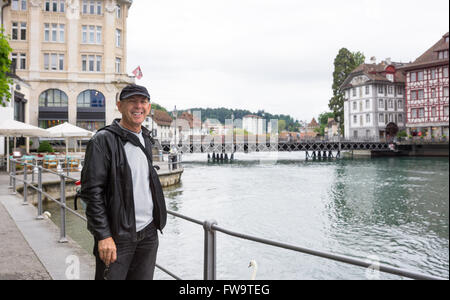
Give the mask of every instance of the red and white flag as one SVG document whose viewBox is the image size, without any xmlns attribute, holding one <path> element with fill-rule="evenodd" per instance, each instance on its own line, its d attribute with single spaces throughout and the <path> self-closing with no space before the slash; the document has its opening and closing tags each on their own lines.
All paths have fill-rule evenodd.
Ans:
<svg viewBox="0 0 450 300">
<path fill-rule="evenodd" d="M 142 70 L 141 69 L 139 65 L 132 73 L 133 73 L 138 80 L 140 80 L 143 76 Z"/>
</svg>

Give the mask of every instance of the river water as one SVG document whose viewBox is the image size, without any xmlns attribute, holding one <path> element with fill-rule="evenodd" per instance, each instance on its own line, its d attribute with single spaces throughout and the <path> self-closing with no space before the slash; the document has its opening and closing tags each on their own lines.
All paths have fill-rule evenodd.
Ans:
<svg viewBox="0 0 450 300">
<path fill-rule="evenodd" d="M 382 263 L 416 272 L 449 278 L 449 158 L 357 158 L 314 160 L 305 160 L 302 152 L 270 154 L 236 154 L 234 163 L 207 163 L 205 154 L 190 154 L 184 156 L 184 171 L 180 185 L 164 189 L 168 209 L 202 221 L 215 219 L 220 227 L 239 232 L 294 245 L 364 259 L 378 260 Z M 403 279 L 397 276 L 381 273 L 377 275 L 363 268 L 257 243 L 228 236 L 217 232 L 217 279 L 250 279 L 252 270 L 247 267 L 251 259 L 258 263 L 256 279 L 367 279 L 375 277 L 381 279 Z M 203 243 L 204 235 L 202 226 L 169 215 L 167 225 L 160 237 L 160 248 L 158 254 L 158 263 L 184 279 L 203 279 Z M 92 248 L 92 240 L 84 222 L 68 213 L 67 234 L 90 252 Z M 52 219 L 59 225 L 59 209 L 51 204 L 47 204 L 44 209 L 52 212 Z M 154 279 L 166 279 L 171 278 L 158 270 Z"/>
</svg>

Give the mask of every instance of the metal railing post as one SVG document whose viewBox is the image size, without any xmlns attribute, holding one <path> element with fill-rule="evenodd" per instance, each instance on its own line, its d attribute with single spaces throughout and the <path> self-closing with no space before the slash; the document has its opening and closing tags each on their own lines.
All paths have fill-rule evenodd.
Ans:
<svg viewBox="0 0 450 300">
<path fill-rule="evenodd" d="M 37 219 L 39 220 L 43 220 L 42 201 L 42 167 L 37 167 L 39 166 L 35 167 L 38 168 L 38 192 L 37 190 L 38 214 Z"/>
<path fill-rule="evenodd" d="M 12 173 L 12 163 L 13 165 L 11 158 L 9 161 L 9 167 L 8 172 L 9 170 L 10 179 L 9 188 L 13 189 L 12 188 L 13 184 L 12 185 L 13 180 Z"/>
<path fill-rule="evenodd" d="M 24 162 L 23 167 L 24 172 L 23 179 L 24 183 L 23 188 L 23 201 L 22 205 L 28 205 L 28 201 L 27 197 L 28 191 L 27 174 L 27 167 L 28 167 Z"/>
<path fill-rule="evenodd" d="M 216 280 L 216 232 L 212 229 L 212 225 L 217 225 L 217 222 L 214 220 L 204 221 L 203 226 L 205 234 L 204 247 L 204 280 Z"/>
<path fill-rule="evenodd" d="M 12 167 L 12 173 L 13 177 L 12 186 L 12 192 L 15 196 L 16 192 L 16 161 L 14 160 Z"/>
<path fill-rule="evenodd" d="M 65 186 L 65 179 L 63 174 L 60 174 L 60 206 L 61 210 L 60 211 L 61 217 L 60 238 L 59 243 L 67 243 L 68 241 L 66 237 L 66 230 L 65 226 L 66 224 L 65 220 L 66 216 L 66 207 Z"/>
</svg>

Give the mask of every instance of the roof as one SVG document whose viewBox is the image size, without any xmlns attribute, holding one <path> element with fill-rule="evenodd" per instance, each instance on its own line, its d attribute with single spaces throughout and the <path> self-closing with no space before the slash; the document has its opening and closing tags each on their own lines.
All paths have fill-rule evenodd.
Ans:
<svg viewBox="0 0 450 300">
<path fill-rule="evenodd" d="M 255 118 L 262 119 L 262 117 L 256 115 L 252 115 L 250 114 L 243 117 L 244 118 Z"/>
<path fill-rule="evenodd" d="M 405 65 L 404 63 L 396 62 L 392 62 L 389 64 L 383 61 L 378 64 L 362 64 L 353 70 L 346 79 L 341 86 L 341 89 L 350 88 L 354 86 L 351 83 L 352 79 L 357 76 L 364 75 L 368 78 L 370 82 L 375 82 L 398 83 L 405 83 L 405 77 L 403 72 L 399 69 Z M 386 74 L 394 74 L 394 81 L 387 80 Z"/>
<path fill-rule="evenodd" d="M 179 119 L 183 119 L 187 121 L 188 121 L 188 123 L 190 128 L 193 128 L 193 123 L 194 119 L 193 115 L 187 112 L 183 112 L 178 118 Z"/>
<path fill-rule="evenodd" d="M 402 70 L 406 71 L 424 67 L 429 67 L 439 65 L 444 65 L 449 63 L 449 58 L 443 59 L 438 59 L 438 51 L 449 50 L 449 43 L 445 39 L 450 36 L 448 31 L 447 33 L 443 35 L 441 39 L 435 43 L 435 44 L 419 57 L 412 63 L 402 68 Z"/>
<path fill-rule="evenodd" d="M 309 127 L 318 127 L 320 126 L 315 119 L 314 117 L 311 122 L 306 126 Z"/>
<path fill-rule="evenodd" d="M 167 112 L 160 110 L 155 110 L 154 113 L 154 119 L 153 117 L 154 122 L 161 126 L 170 126 L 173 120 Z"/>
</svg>

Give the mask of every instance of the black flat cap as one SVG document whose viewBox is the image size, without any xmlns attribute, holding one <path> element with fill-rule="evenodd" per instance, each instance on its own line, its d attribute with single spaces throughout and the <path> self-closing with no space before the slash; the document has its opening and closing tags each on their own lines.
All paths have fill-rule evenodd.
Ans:
<svg viewBox="0 0 450 300">
<path fill-rule="evenodd" d="M 140 86 L 135 84 L 130 84 L 125 87 L 122 90 L 119 97 L 119 100 L 123 100 L 129 98 L 133 96 L 138 95 L 144 96 L 150 100 L 150 96 L 147 90 L 144 86 Z"/>
</svg>

